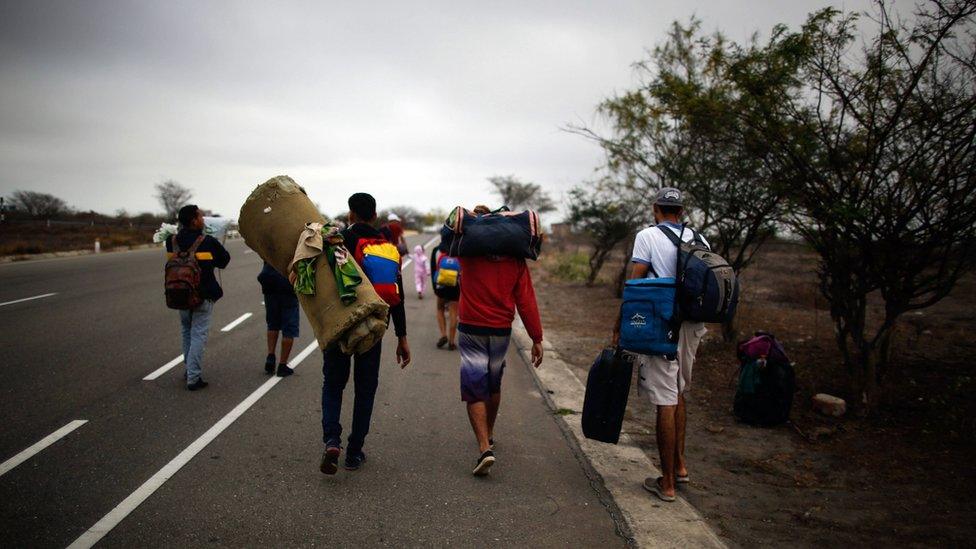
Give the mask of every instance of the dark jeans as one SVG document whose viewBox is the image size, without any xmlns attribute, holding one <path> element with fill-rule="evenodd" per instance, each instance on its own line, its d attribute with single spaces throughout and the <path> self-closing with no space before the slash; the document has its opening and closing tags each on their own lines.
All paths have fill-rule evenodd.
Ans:
<svg viewBox="0 0 976 549">
<path fill-rule="evenodd" d="M 352 428 L 348 440 L 347 454 L 361 451 L 368 431 L 377 387 L 382 343 L 378 342 L 372 349 L 354 357 L 340 352 L 337 346 L 324 351 L 322 405 L 323 439 L 326 445 L 339 446 L 341 442 L 342 427 L 340 421 L 343 392 L 349 377 L 350 367 L 354 361 L 354 402 Z"/>
</svg>

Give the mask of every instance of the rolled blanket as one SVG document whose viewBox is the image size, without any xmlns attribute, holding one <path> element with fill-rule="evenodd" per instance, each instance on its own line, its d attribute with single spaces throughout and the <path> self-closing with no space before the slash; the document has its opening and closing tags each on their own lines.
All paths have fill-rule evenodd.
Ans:
<svg viewBox="0 0 976 549">
<path fill-rule="evenodd" d="M 355 301 L 344 305 L 337 288 L 337 276 L 328 259 L 326 253 L 314 257 L 314 295 L 298 294 L 301 306 L 311 325 L 321 349 L 338 344 L 342 352 L 353 354 L 365 352 L 381 339 L 387 328 L 388 318 L 388 305 L 380 298 L 354 261 L 350 261 L 362 279 L 362 283 L 355 287 Z M 299 239 L 307 228 L 306 223 L 324 224 L 325 220 L 300 186 L 287 176 L 277 176 L 258 186 L 247 199 L 241 209 L 238 223 L 240 232 L 249 247 L 281 273 L 287 273 L 295 257 Z"/>
</svg>

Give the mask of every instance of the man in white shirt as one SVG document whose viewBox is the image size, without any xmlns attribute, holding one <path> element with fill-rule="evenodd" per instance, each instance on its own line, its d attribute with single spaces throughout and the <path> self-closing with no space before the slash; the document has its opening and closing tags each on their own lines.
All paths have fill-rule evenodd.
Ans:
<svg viewBox="0 0 976 549">
<path fill-rule="evenodd" d="M 643 487 L 665 501 L 674 501 L 676 484 L 690 482 L 684 454 L 685 445 L 686 413 L 684 394 L 690 385 L 695 354 L 706 329 L 703 323 L 683 322 L 679 330 L 678 351 L 676 356 L 659 356 L 637 355 L 639 370 L 638 392 L 657 407 L 656 439 L 660 455 L 662 477 L 645 479 Z M 645 229 L 636 235 L 630 279 L 654 277 L 659 278 L 675 277 L 678 248 L 662 230 L 669 230 L 688 243 L 696 236 L 692 229 L 682 229 L 683 203 L 682 193 L 676 188 L 662 188 L 654 200 L 653 211 L 656 225 Z M 619 341 L 619 323 L 614 330 L 614 345 Z M 703 237 L 699 236 L 702 242 L 708 246 Z"/>
</svg>

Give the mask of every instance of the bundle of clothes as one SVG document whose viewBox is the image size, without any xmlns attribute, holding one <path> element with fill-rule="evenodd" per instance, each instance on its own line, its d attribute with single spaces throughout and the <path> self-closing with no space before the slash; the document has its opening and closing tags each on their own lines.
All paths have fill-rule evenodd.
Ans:
<svg viewBox="0 0 976 549">
<path fill-rule="evenodd" d="M 203 231 L 205 235 L 213 236 L 215 238 L 222 241 L 226 235 L 229 228 L 234 222 L 233 220 L 228 218 L 204 216 L 204 227 Z M 178 225 L 169 223 L 162 223 L 159 228 L 154 234 L 152 240 L 155 243 L 161 243 L 166 241 L 178 233 Z"/>
</svg>

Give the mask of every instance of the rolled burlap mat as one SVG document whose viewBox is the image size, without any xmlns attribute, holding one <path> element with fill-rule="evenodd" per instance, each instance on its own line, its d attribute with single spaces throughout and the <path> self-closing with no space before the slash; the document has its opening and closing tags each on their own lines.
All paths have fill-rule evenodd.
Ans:
<svg viewBox="0 0 976 549">
<path fill-rule="evenodd" d="M 299 237 L 309 222 L 325 223 L 325 219 L 307 196 L 304 190 L 288 176 L 277 176 L 258 186 L 250 195 L 240 210 L 239 231 L 248 246 L 264 260 L 280 272 L 286 275 L 295 252 Z M 315 259 L 315 295 L 298 294 L 300 304 L 311 325 L 321 350 L 337 343 L 343 352 L 353 354 L 367 351 L 384 336 L 388 322 L 388 305 L 377 294 L 358 266 L 363 281 L 356 289 L 357 299 L 349 305 L 344 305 L 338 295 L 335 277 L 324 254 Z"/>
</svg>

